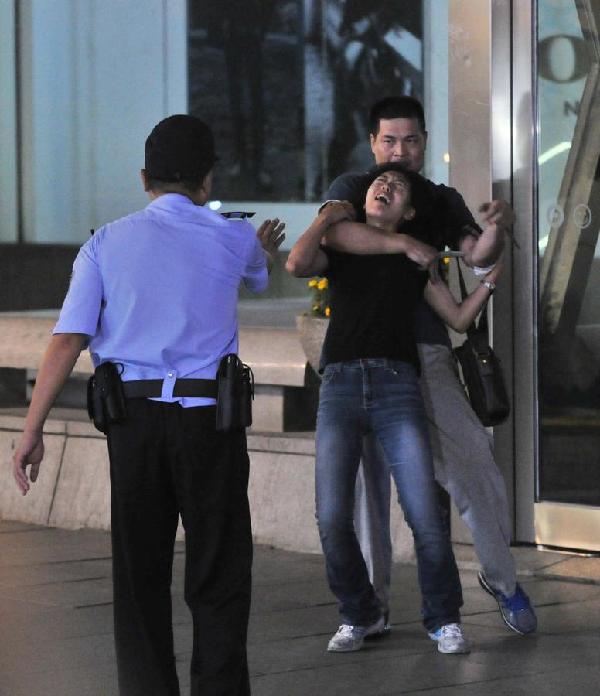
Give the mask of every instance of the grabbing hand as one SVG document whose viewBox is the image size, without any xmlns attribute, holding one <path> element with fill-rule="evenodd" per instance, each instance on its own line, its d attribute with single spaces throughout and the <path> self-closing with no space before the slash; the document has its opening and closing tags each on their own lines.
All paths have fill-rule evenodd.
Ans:
<svg viewBox="0 0 600 696">
<path fill-rule="evenodd" d="M 40 465 L 44 455 L 44 446 L 42 433 L 38 431 L 24 431 L 18 447 L 13 457 L 13 475 L 18 487 L 21 491 L 22 495 L 26 495 L 30 487 L 30 483 L 36 482 L 39 472 Z M 31 468 L 28 478 L 26 469 L 30 464 Z"/>
<path fill-rule="evenodd" d="M 330 201 L 321 208 L 320 215 L 323 215 L 326 219 L 328 225 L 332 225 L 338 222 L 345 220 L 353 221 L 355 219 L 356 215 L 354 207 L 349 201 Z"/>
<path fill-rule="evenodd" d="M 433 262 L 437 263 L 438 255 L 437 249 L 408 235 L 401 235 L 404 239 L 404 254 L 415 263 L 423 270 L 427 270 Z"/>
<path fill-rule="evenodd" d="M 497 199 L 482 204 L 479 208 L 481 215 L 481 219 L 483 226 L 495 224 L 500 228 L 507 229 L 511 228 L 514 222 L 514 214 L 509 204 L 505 201 L 501 199 Z"/>
<path fill-rule="evenodd" d="M 513 210 L 507 202 L 501 199 L 497 199 L 483 204 L 478 208 L 481 215 L 481 220 L 483 227 L 487 228 L 495 225 L 499 231 L 504 232 L 511 238 L 513 244 L 518 248 L 520 248 L 512 232 L 512 227 L 515 220 L 515 216 Z"/>
</svg>

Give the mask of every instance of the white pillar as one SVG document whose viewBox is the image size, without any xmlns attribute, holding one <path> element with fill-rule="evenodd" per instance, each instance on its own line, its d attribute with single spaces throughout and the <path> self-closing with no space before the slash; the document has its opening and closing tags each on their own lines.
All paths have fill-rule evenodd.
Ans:
<svg viewBox="0 0 600 696">
<path fill-rule="evenodd" d="M 14 2 L 0 2 L 0 94 L 2 94 L 2 107 L 0 113 L 0 243 L 13 242 L 17 240 L 18 232 L 17 197 L 16 104 L 15 26 Z"/>
<path fill-rule="evenodd" d="M 187 112 L 187 21 L 186 0 L 22 0 L 21 53 L 23 217 L 25 240 L 29 242 L 78 243 L 86 239 L 91 228 L 128 213 L 146 203 L 137 172 L 143 165 L 144 140 L 154 124 L 171 113 Z"/>
<path fill-rule="evenodd" d="M 449 16 L 447 0 L 424 0 L 423 6 L 424 62 L 424 104 L 427 127 L 429 135 L 426 153 L 425 173 L 433 182 L 448 184 L 449 168 L 445 156 L 448 152 L 448 123 L 449 101 L 448 89 L 449 73 L 448 69 L 449 57 Z"/>
</svg>

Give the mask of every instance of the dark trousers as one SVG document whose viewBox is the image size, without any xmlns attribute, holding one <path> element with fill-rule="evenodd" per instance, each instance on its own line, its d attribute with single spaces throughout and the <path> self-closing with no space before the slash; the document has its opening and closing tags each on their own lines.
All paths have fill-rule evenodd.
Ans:
<svg viewBox="0 0 600 696">
<path fill-rule="evenodd" d="M 175 668 L 170 591 L 174 545 L 179 513 L 186 531 L 185 599 L 193 618 L 193 648 L 191 664 L 191 696 L 246 696 L 250 693 L 246 655 L 247 625 L 250 605 L 252 546 L 247 488 L 249 468 L 245 432 L 224 435 L 214 431 L 215 407 L 188 408 L 144 399 L 128 400 L 128 421 L 110 426 L 108 440 L 111 469 L 113 567 L 115 636 L 120 696 L 179 696 L 180 692 Z"/>
</svg>

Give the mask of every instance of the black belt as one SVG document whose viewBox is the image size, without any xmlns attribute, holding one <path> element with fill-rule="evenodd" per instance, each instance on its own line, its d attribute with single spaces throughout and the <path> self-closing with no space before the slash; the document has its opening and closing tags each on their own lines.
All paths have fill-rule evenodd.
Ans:
<svg viewBox="0 0 600 696">
<path fill-rule="evenodd" d="M 178 379 L 174 381 L 173 397 L 200 397 L 217 398 L 217 381 L 208 379 Z M 159 379 L 152 379 L 148 380 L 132 380 L 123 382 L 124 393 L 127 398 L 156 397 L 161 397 L 163 388 L 163 380 Z"/>
</svg>

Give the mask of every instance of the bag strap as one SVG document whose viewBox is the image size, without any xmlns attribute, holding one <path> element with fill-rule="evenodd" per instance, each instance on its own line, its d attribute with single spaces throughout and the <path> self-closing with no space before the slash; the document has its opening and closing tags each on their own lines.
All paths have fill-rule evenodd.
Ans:
<svg viewBox="0 0 600 696">
<path fill-rule="evenodd" d="M 489 342 L 489 335 L 487 313 L 487 309 L 489 300 L 489 296 L 482 308 L 478 323 L 475 319 L 472 324 L 468 327 L 466 332 L 469 339 L 471 339 L 476 335 L 486 334 Z M 461 296 L 461 301 L 464 301 L 468 295 L 464 279 L 460 265 L 459 258 L 456 258 L 458 273 Z"/>
</svg>

